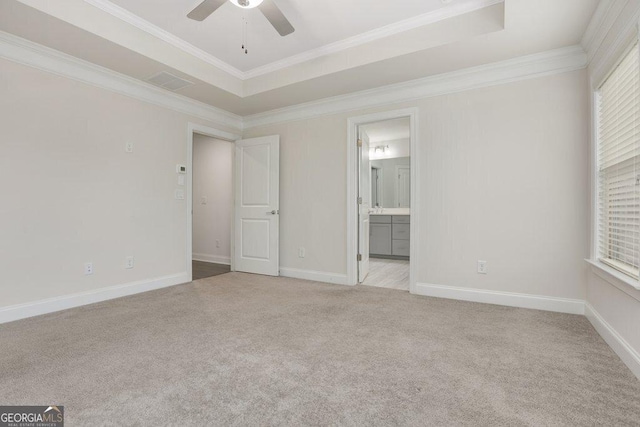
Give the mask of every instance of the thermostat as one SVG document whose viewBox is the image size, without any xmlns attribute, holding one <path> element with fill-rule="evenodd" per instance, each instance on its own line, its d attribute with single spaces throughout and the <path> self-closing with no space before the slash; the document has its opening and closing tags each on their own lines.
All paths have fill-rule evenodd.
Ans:
<svg viewBox="0 0 640 427">
<path fill-rule="evenodd" d="M 178 164 L 176 167 L 176 173 L 182 174 L 186 174 L 186 167 L 187 166 Z"/>
</svg>

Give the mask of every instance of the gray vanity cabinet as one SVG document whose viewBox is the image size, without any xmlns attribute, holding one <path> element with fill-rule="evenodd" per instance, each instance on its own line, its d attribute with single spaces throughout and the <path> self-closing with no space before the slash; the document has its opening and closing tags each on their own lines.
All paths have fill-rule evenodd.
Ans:
<svg viewBox="0 0 640 427">
<path fill-rule="evenodd" d="M 370 250 L 369 248 L 370 255 L 392 255 L 392 225 L 391 216 L 385 215 L 371 215 L 370 218 Z"/>
<path fill-rule="evenodd" d="M 370 255 L 377 256 L 409 257 L 410 253 L 410 215 L 370 215 Z"/>
</svg>

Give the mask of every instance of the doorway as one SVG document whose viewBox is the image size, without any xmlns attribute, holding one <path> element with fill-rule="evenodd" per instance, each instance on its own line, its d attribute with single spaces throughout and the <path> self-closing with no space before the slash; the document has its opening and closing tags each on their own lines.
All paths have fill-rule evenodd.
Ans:
<svg viewBox="0 0 640 427">
<path fill-rule="evenodd" d="M 193 137 L 193 178 L 192 219 L 193 223 L 192 238 L 192 261 L 193 281 L 230 272 L 231 258 L 231 248 L 233 200 L 233 154 L 234 146 L 232 142 L 196 133 Z"/>
<path fill-rule="evenodd" d="M 351 284 L 415 291 L 414 259 L 416 251 L 415 237 L 417 233 L 418 219 L 413 208 L 416 200 L 415 148 L 417 109 L 409 109 L 349 119 L 349 142 L 356 146 L 349 150 L 348 191 L 350 200 L 348 212 L 348 252 L 355 255 L 348 263 L 348 274 Z"/>
<path fill-rule="evenodd" d="M 194 134 L 193 139 L 193 190 L 192 209 L 193 215 L 192 258 L 193 280 L 200 279 L 230 272 L 231 256 L 231 229 L 233 198 L 232 171 L 234 143 L 205 135 Z"/>
<path fill-rule="evenodd" d="M 229 193 L 233 198 L 233 174 L 229 179 L 229 175 L 233 170 L 233 144 L 241 136 L 197 124 L 189 123 L 187 130 L 187 163 L 182 173 L 178 172 L 177 193 L 184 184 L 186 188 L 187 240 L 186 245 L 186 269 L 190 281 L 213 276 L 234 270 L 232 252 L 235 243 L 231 239 L 233 228 L 233 205 L 228 202 Z M 230 149 L 232 157 L 227 157 Z"/>
<path fill-rule="evenodd" d="M 230 145 L 232 154 L 230 163 L 231 179 L 225 178 L 220 181 L 227 181 L 227 189 L 231 191 L 230 219 L 229 259 L 216 256 L 205 258 L 202 262 L 220 264 L 230 271 L 236 271 L 277 276 L 279 271 L 279 135 L 274 135 L 243 140 L 240 135 L 229 133 L 197 124 L 189 123 L 187 131 L 187 165 L 177 165 L 178 187 L 186 184 L 186 192 L 179 187 L 175 191 L 175 199 L 183 199 L 186 193 L 187 240 L 186 249 L 186 268 L 189 281 L 193 280 L 194 274 L 193 260 L 200 261 L 194 257 L 194 207 L 197 203 L 208 204 L 210 200 L 194 193 L 194 142 L 201 136 L 210 137 Z M 208 244 L 214 243 L 222 248 L 223 239 L 209 238 Z"/>
<path fill-rule="evenodd" d="M 366 124 L 358 126 L 358 131 L 361 142 L 359 153 L 360 168 L 363 173 L 358 176 L 370 175 L 359 181 L 359 199 L 361 210 L 367 209 L 366 216 L 361 213 L 360 235 L 368 238 L 359 240 L 359 252 L 364 260 L 368 260 L 368 266 L 359 265 L 359 282 L 363 285 L 404 290 L 409 291 L 410 256 L 409 252 L 410 236 L 410 118 L 404 117 Z M 379 197 L 378 188 L 386 189 L 385 195 Z"/>
</svg>

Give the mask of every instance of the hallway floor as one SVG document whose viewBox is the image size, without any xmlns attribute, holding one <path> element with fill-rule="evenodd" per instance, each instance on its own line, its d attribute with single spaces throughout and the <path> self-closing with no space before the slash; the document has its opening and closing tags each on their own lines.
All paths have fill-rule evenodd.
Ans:
<svg viewBox="0 0 640 427">
<path fill-rule="evenodd" d="M 228 265 L 212 263 L 208 262 L 196 261 L 192 261 L 193 275 L 193 280 L 197 280 L 205 278 L 211 277 L 230 272 L 230 266 Z"/>
</svg>

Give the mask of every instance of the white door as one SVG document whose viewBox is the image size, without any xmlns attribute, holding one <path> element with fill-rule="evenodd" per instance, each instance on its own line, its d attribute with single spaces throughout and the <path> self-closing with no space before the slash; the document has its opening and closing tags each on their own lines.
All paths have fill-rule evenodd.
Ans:
<svg viewBox="0 0 640 427">
<path fill-rule="evenodd" d="M 369 137 L 365 132 L 361 132 L 359 139 L 359 160 L 358 164 L 359 180 L 358 198 L 359 208 L 359 244 L 358 281 L 363 282 L 369 272 L 369 232 L 370 224 L 369 211 L 371 204 L 371 179 L 370 150 Z"/>
<path fill-rule="evenodd" d="M 235 270 L 244 272 L 275 276 L 279 276 L 279 135 L 236 141 L 235 172 L 234 246 Z"/>
<path fill-rule="evenodd" d="M 410 167 L 406 166 L 397 166 L 397 192 L 396 190 L 397 197 L 397 207 L 402 208 L 410 208 Z"/>
</svg>

